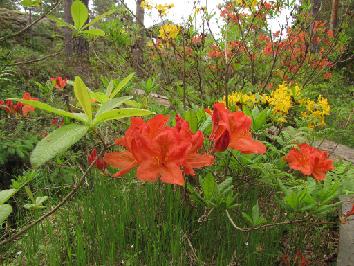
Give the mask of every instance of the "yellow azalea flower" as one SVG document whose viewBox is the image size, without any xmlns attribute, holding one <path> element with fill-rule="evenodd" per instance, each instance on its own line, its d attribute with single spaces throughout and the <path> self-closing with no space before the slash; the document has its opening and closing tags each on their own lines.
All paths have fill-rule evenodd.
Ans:
<svg viewBox="0 0 354 266">
<path fill-rule="evenodd" d="M 166 24 L 162 26 L 161 26 L 159 30 L 159 37 L 164 40 L 176 39 L 177 36 L 180 30 L 180 29 L 177 25 L 171 24 Z"/>
<path fill-rule="evenodd" d="M 141 5 L 140 3 L 141 8 L 147 10 L 151 10 L 153 7 L 148 1 L 145 0 L 141 1 Z"/>
<path fill-rule="evenodd" d="M 168 10 L 174 7 L 174 4 L 172 3 L 170 4 L 160 4 L 156 5 L 156 8 L 158 12 L 159 12 L 161 16 L 165 16 L 166 15 Z"/>
<path fill-rule="evenodd" d="M 267 100 L 272 109 L 273 113 L 283 114 L 284 115 L 288 114 L 290 108 L 292 107 L 291 96 L 287 86 L 283 84 L 284 85 L 279 85 L 278 89 L 277 89 L 271 93 L 271 97 Z"/>
</svg>

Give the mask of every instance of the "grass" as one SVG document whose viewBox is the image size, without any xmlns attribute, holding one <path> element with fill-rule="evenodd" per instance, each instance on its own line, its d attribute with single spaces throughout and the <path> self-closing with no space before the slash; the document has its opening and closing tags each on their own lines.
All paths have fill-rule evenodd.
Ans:
<svg viewBox="0 0 354 266">
<path fill-rule="evenodd" d="M 261 265 L 274 265 L 282 254 L 284 233 L 292 235 L 293 247 L 300 249 L 305 248 L 303 228 L 284 226 L 266 230 L 246 233 L 234 230 L 224 212 L 213 211 L 206 221 L 199 222 L 205 211 L 202 206 L 194 206 L 186 199 L 182 188 L 159 184 L 143 184 L 132 179 L 112 180 L 95 173 L 93 186 L 83 188 L 78 196 L 63 209 L 48 220 L 29 231 L 27 235 L 10 247 L 8 254 L 8 263 L 32 265 Z M 249 187 L 240 187 L 244 192 L 240 194 L 238 200 L 243 203 L 241 208 L 250 209 L 252 205 L 263 192 L 258 188 Z M 238 213 L 232 212 L 233 217 L 238 225 L 246 226 Z M 317 239 L 323 238 L 321 230 Z M 313 233 L 310 229 L 309 236 Z"/>
</svg>

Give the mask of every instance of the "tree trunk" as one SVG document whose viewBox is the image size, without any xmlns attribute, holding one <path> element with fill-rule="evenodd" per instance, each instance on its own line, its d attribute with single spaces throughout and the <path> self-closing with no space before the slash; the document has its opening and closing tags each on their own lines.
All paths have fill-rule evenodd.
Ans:
<svg viewBox="0 0 354 266">
<path fill-rule="evenodd" d="M 330 21 L 330 29 L 334 32 L 337 26 L 338 20 L 338 14 L 339 0 L 332 0 L 332 5 Z"/>
<path fill-rule="evenodd" d="M 84 61 L 88 61 L 89 57 L 89 45 L 86 39 L 85 39 L 81 37 L 73 37 L 72 31 L 69 29 L 65 28 L 64 32 L 65 52 L 67 58 L 75 57 L 81 61 L 84 60 Z M 64 21 L 70 24 L 73 24 L 73 22 L 71 14 L 71 7 L 73 0 L 65 0 L 64 3 Z M 89 0 L 82 0 L 82 2 L 86 5 L 87 9 L 88 7 Z M 88 23 L 89 19 L 85 22 Z"/>
<path fill-rule="evenodd" d="M 141 6 L 141 4 L 142 0 L 136 0 L 136 23 L 138 27 L 139 30 L 137 38 L 135 42 L 132 47 L 132 64 L 136 72 L 138 77 L 142 77 L 143 75 L 142 66 L 144 63 L 143 53 L 145 44 L 144 31 L 144 10 Z"/>
<path fill-rule="evenodd" d="M 70 29 L 66 28 L 64 28 L 64 44 L 65 54 L 67 58 L 71 58 L 73 54 L 73 46 L 72 33 Z M 65 0 L 64 3 L 64 19 L 66 23 L 73 24 L 73 21 L 71 15 L 71 10 L 72 0 Z"/>
</svg>

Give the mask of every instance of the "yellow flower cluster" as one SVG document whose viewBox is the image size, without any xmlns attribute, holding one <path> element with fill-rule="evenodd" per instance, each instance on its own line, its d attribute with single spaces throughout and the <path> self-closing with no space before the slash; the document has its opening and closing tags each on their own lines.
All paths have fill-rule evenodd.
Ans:
<svg viewBox="0 0 354 266">
<path fill-rule="evenodd" d="M 267 98 L 266 99 L 268 104 L 271 108 L 273 113 L 277 119 L 276 120 L 281 123 L 286 121 L 286 116 L 292 106 L 291 90 L 285 85 L 283 84 L 284 85 L 279 85 L 279 86 L 276 90 L 272 91 L 271 95 L 267 97 L 268 96 L 262 96 Z"/>
<path fill-rule="evenodd" d="M 307 122 L 309 127 L 321 126 L 325 125 L 325 117 L 330 114 L 330 105 L 328 104 L 328 100 L 320 95 L 317 100 L 317 102 L 308 98 L 303 97 L 299 86 L 288 87 L 286 84 L 281 84 L 276 90 L 272 91 L 270 95 L 264 94 L 261 95 L 257 94 L 237 92 L 231 93 L 228 97 L 229 106 L 239 108 L 237 107 L 243 106 L 252 107 L 258 104 L 261 105 L 266 105 L 270 107 L 273 115 L 271 119 L 279 123 L 283 123 L 287 122 L 287 116 L 293 107 L 298 106 L 306 111 L 301 112 L 301 117 Z M 219 102 L 225 103 L 225 97 Z"/>
<path fill-rule="evenodd" d="M 174 7 L 174 5 L 173 3 L 169 4 L 160 4 L 154 5 L 150 2 L 147 0 L 143 0 L 140 5 L 141 7 L 142 8 L 146 10 L 152 10 L 154 7 L 158 11 L 161 16 L 165 16 L 167 14 L 168 10 Z"/>
<path fill-rule="evenodd" d="M 152 10 L 153 8 L 153 6 L 148 2 L 150 1 L 142 0 L 140 5 L 142 9 L 148 10 Z"/>
<path fill-rule="evenodd" d="M 162 26 L 161 26 L 159 30 L 159 37 L 163 40 L 167 40 L 176 39 L 177 36 L 180 30 L 179 26 L 172 24 L 166 24 Z"/>
<path fill-rule="evenodd" d="M 312 128 L 318 126 L 324 126 L 325 124 L 325 116 L 328 116 L 330 113 L 330 106 L 327 99 L 320 95 L 319 95 L 316 103 L 314 100 L 312 100 L 307 98 L 301 99 L 300 104 L 305 107 L 305 111 L 301 113 L 301 115 L 307 122 L 308 120 L 308 126 Z"/>
<path fill-rule="evenodd" d="M 174 4 L 172 3 L 170 4 L 160 4 L 156 5 L 156 8 L 159 13 L 161 16 L 165 16 L 167 14 L 168 10 L 174 7 Z"/>
<path fill-rule="evenodd" d="M 252 107 L 255 104 L 259 102 L 255 94 L 244 94 L 240 92 L 232 92 L 228 97 L 228 102 L 230 106 L 244 105 Z M 225 104 L 225 96 L 224 96 L 222 101 L 221 102 Z"/>
</svg>

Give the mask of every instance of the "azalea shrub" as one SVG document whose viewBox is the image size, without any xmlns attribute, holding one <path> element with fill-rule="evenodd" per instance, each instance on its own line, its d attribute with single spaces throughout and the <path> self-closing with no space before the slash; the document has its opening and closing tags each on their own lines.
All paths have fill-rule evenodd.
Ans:
<svg viewBox="0 0 354 266">
<path fill-rule="evenodd" d="M 16 137 L 21 134 L 23 125 L 27 126 L 35 136 L 25 148 L 22 157 L 28 158 L 24 166 L 34 168 L 21 178 L 12 181 L 10 188 L 0 192 L 0 222 L 3 226 L 15 210 L 13 200 L 21 189 L 29 200 L 23 207 L 27 210 L 40 212 L 49 198 L 38 190 L 31 190 L 31 182 L 38 177 L 35 172 L 46 171 L 62 178 L 68 187 L 75 193 L 83 184 L 89 187 L 88 193 L 95 189 L 94 175 L 102 180 L 112 179 L 118 183 L 132 182 L 139 189 L 150 183 L 156 188 L 171 188 L 173 196 L 183 195 L 181 206 L 205 211 L 197 223 L 207 221 L 212 212 L 229 223 L 236 230 L 246 232 L 281 225 L 309 221 L 319 224 L 328 223 L 341 203 L 339 195 L 354 195 L 353 170 L 352 164 L 334 160 L 327 151 L 321 150 L 318 135 L 326 133 L 326 126 L 334 106 L 324 93 L 318 95 L 309 89 L 328 82 L 349 41 L 343 31 L 331 29 L 328 24 L 309 15 L 310 5 L 279 1 L 226 1 L 218 7 L 219 21 L 217 34 L 211 30 L 210 24 L 215 15 L 202 6 L 196 5 L 186 24 L 178 25 L 168 22 L 147 30 L 150 35 L 142 49 L 143 55 L 139 71 L 127 67 L 131 54 L 128 45 L 134 46 L 140 29 L 127 26 L 114 16 L 116 9 L 109 10 L 86 25 L 88 10 L 79 0 L 75 0 L 72 7 L 73 26 L 56 17 L 49 18 L 95 46 L 93 61 L 98 60 L 106 65 L 119 64 L 119 73 L 114 72 L 85 79 L 73 73 L 56 73 L 45 80 L 33 81 L 23 92 L 10 95 L 0 100 L 0 117 L 4 119 L 4 127 L 8 136 L 18 128 Z M 151 1 L 141 1 L 141 7 L 147 12 L 157 12 L 162 20 L 175 8 L 172 4 L 155 4 Z M 275 31 L 271 27 L 271 20 L 277 18 L 284 9 L 293 11 L 292 19 Z M 300 263 L 306 265 L 306 259 L 299 250 L 294 256 L 281 258 L 286 263 Z M 253 188 L 259 198 L 246 206 L 244 197 Z M 338 219 L 344 223 L 354 212 L 354 207 Z M 100 47 L 108 44 L 107 56 L 100 58 Z M 195 27 L 197 18 L 205 24 L 202 30 Z M 241 226 L 233 222 L 236 215 L 243 221 Z M 64 180 L 67 172 L 74 180 Z M 269 191 L 269 196 L 260 195 L 264 190 Z"/>
</svg>

